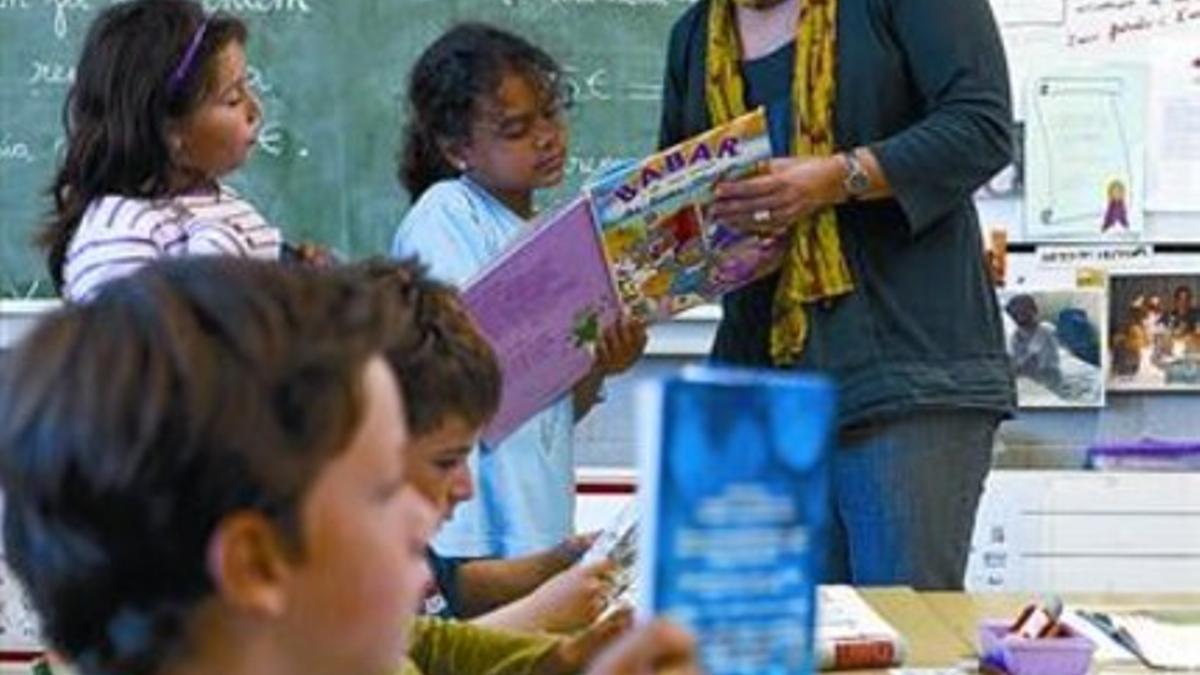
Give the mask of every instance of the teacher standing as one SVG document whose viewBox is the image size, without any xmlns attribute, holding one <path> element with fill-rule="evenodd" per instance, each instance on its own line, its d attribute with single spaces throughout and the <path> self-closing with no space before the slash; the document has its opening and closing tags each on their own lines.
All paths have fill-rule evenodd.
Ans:
<svg viewBox="0 0 1200 675">
<path fill-rule="evenodd" d="M 831 545 L 825 580 L 861 584 L 905 584 L 924 589 L 961 589 L 975 513 L 988 469 L 996 425 L 1013 409 L 1014 395 L 997 305 L 988 277 L 972 193 L 1011 160 L 1011 109 L 1004 53 L 987 0 L 699 0 L 674 25 L 669 45 L 660 146 L 670 145 L 764 104 L 776 157 L 768 174 L 720 186 L 714 215 L 765 237 L 789 237 L 788 254 L 780 272 L 725 297 L 712 356 L 717 361 L 749 366 L 812 369 L 830 374 L 839 384 L 839 434 L 833 456 Z"/>
</svg>

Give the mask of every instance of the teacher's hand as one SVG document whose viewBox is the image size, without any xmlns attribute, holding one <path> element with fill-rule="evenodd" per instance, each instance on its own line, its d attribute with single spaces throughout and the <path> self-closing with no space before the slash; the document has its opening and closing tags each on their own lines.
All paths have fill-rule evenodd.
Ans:
<svg viewBox="0 0 1200 675">
<path fill-rule="evenodd" d="M 841 158 L 835 157 L 801 157 L 779 158 L 770 160 L 768 172 L 752 177 L 718 184 L 710 217 L 739 229 L 763 236 L 776 236 L 787 232 L 798 218 L 809 215 L 822 208 L 836 204 L 844 199 L 842 180 L 845 174 L 845 166 Z"/>
</svg>

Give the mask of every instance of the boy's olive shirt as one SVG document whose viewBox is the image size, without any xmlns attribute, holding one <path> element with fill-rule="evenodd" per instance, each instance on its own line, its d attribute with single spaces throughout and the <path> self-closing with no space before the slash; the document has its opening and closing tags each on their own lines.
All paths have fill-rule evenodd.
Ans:
<svg viewBox="0 0 1200 675">
<path fill-rule="evenodd" d="M 537 665 L 558 646 L 560 638 L 546 634 L 510 632 L 484 628 L 465 623 L 432 618 L 421 617 L 414 620 L 409 657 L 396 675 L 530 675 L 537 672 Z"/>
</svg>

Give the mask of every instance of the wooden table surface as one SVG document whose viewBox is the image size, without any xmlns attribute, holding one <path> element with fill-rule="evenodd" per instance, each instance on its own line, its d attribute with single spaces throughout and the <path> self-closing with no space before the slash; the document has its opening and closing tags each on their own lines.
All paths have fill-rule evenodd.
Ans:
<svg viewBox="0 0 1200 675">
<path fill-rule="evenodd" d="M 905 668 L 928 668 L 953 666 L 972 656 L 974 647 L 962 639 L 933 609 L 920 594 L 909 588 L 890 587 L 886 588 L 866 588 L 858 589 L 863 598 L 890 624 L 904 636 L 908 650 L 904 664 Z M 869 670 L 865 671 L 852 671 L 860 674 L 885 675 L 888 670 Z"/>
<path fill-rule="evenodd" d="M 978 594 L 935 592 L 918 594 L 947 628 L 956 635 L 960 642 L 968 646 L 967 657 L 977 655 L 977 626 L 981 620 L 991 618 L 1015 618 L 1024 606 L 1041 598 L 1038 593 L 984 593 Z M 1102 594 L 1063 594 L 1061 597 L 1066 607 L 1076 607 L 1097 610 L 1120 610 L 1191 607 L 1200 609 L 1200 594 L 1128 594 L 1124 593 Z M 1104 665 L 1095 671 L 1116 673 L 1153 672 L 1140 667 Z"/>
</svg>

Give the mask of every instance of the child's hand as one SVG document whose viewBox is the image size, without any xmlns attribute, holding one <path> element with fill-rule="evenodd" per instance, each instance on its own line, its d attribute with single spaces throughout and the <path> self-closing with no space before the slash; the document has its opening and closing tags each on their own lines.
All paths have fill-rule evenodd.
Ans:
<svg viewBox="0 0 1200 675">
<path fill-rule="evenodd" d="M 641 321 L 623 316 L 613 325 L 604 331 L 597 346 L 596 357 L 596 369 L 603 375 L 612 375 L 626 371 L 638 360 L 645 350 L 647 339 L 646 327 Z"/>
<path fill-rule="evenodd" d="M 555 553 L 566 563 L 571 564 L 579 560 L 591 547 L 600 535 L 602 531 L 596 530 L 591 532 L 573 535 L 565 539 L 554 548 Z"/>
<path fill-rule="evenodd" d="M 554 576 L 531 593 L 528 599 L 533 613 L 537 616 L 541 629 L 549 632 L 566 633 L 581 629 L 593 623 L 605 609 L 609 600 L 612 574 L 615 570 L 615 562 L 606 559 L 584 565 L 575 565 Z"/>
<path fill-rule="evenodd" d="M 577 634 L 561 641 L 556 648 L 538 663 L 534 672 L 540 675 L 556 675 L 582 672 L 586 666 L 596 660 L 598 656 L 629 630 L 633 622 L 631 608 L 622 608 Z M 615 673 L 626 672 L 619 670 L 606 670 L 598 672 Z M 615 661 L 608 657 L 609 662 L 624 664 L 626 660 Z M 624 655 L 631 650 L 624 649 L 620 653 Z"/>
<path fill-rule="evenodd" d="M 701 672 L 695 650 L 694 640 L 688 632 L 666 621 L 658 620 L 635 630 L 604 652 L 586 672 L 589 675 L 649 675 L 657 673 L 670 673 L 674 675 L 693 675 Z"/>
<path fill-rule="evenodd" d="M 304 266 L 315 267 L 331 267 L 337 263 L 337 259 L 328 248 L 309 242 L 297 244 L 285 244 L 283 257 L 287 261 Z"/>
</svg>

